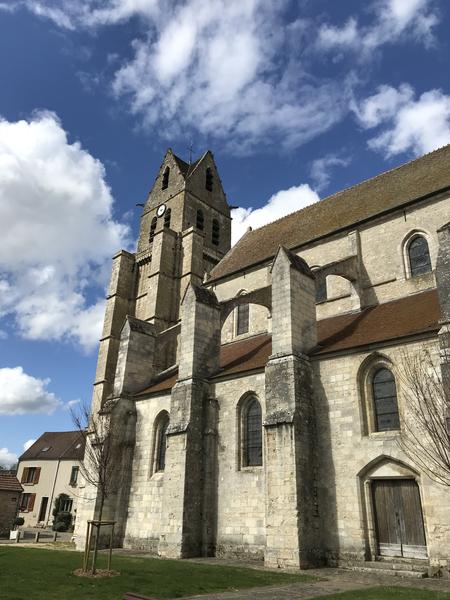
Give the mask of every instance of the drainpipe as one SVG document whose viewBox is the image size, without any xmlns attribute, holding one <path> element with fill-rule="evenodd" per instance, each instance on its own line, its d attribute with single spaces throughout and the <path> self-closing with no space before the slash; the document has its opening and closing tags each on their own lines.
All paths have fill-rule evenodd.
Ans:
<svg viewBox="0 0 450 600">
<path fill-rule="evenodd" d="M 48 515 L 49 515 L 46 521 L 46 526 L 48 526 L 49 516 L 50 518 L 51 511 L 53 504 L 53 500 L 56 483 L 56 482 L 58 475 L 60 463 L 60 459 L 58 459 L 58 461 L 54 479 L 51 496 L 50 501 L 50 509 Z"/>
</svg>

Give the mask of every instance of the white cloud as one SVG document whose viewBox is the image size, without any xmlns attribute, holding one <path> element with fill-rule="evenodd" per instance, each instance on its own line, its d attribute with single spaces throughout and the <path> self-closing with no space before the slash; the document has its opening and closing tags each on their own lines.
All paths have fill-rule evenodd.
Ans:
<svg viewBox="0 0 450 600">
<path fill-rule="evenodd" d="M 173 0 L 23 0 L 23 5 L 37 15 L 50 19 L 60 27 L 71 29 L 79 27 L 89 28 L 121 22 L 134 16 L 141 18 L 143 32 L 133 43 L 134 56 L 124 60 L 115 73 L 112 86 L 117 98 L 125 98 L 132 113 L 138 116 L 144 126 L 157 127 L 160 136 L 168 138 L 194 128 L 203 136 L 222 139 L 237 152 L 245 153 L 269 136 L 286 148 L 298 146 L 333 126 L 348 110 L 349 90 L 345 81 L 319 80 L 305 71 L 302 56 L 304 48 L 298 41 L 296 33 L 301 27 L 301 18 L 285 27 L 282 21 L 286 0 L 275 4 L 266 0 L 188 0 L 183 3 Z M 281 52 L 288 56 L 288 60 L 279 61 Z M 83 74 L 84 85 L 89 85 Z"/>
<path fill-rule="evenodd" d="M 2 238 L 0 257 L 0 315 L 12 314 L 15 318 L 21 335 L 26 338 L 52 340 L 71 339 L 86 349 L 91 349 L 99 338 L 103 316 L 103 297 L 111 255 L 127 243 L 128 228 L 112 219 L 112 196 L 106 183 L 104 166 L 77 143 L 69 144 L 66 133 L 54 114 L 40 113 L 29 121 L 10 122 L 0 119 L 0 230 Z"/>
<path fill-rule="evenodd" d="M 25 451 L 29 449 L 36 441 L 36 439 L 28 439 L 23 445 L 23 450 Z"/>
<path fill-rule="evenodd" d="M 302 185 L 292 187 L 286 190 L 282 190 L 272 195 L 265 205 L 257 209 L 240 207 L 232 210 L 232 246 L 236 243 L 250 226 L 252 229 L 261 227 L 266 224 L 303 208 L 320 200 L 318 194 L 307 184 L 300 184 Z"/>
<path fill-rule="evenodd" d="M 21 366 L 12 368 L 0 368 L 0 388 L 2 392 L 0 396 L 0 414 L 13 415 L 17 415 L 35 413 L 42 413 L 51 414 L 61 403 L 54 393 L 48 392 L 46 388 L 50 382 L 50 379 L 40 379 L 26 374 Z"/>
<path fill-rule="evenodd" d="M 8 469 L 16 465 L 18 459 L 17 455 L 9 451 L 8 448 L 4 447 L 5 448 L 0 448 L 0 466 L 4 467 Z"/>
<path fill-rule="evenodd" d="M 428 46 L 433 42 L 433 28 L 438 22 L 438 18 L 433 9 L 434 0 L 385 0 L 371 4 L 374 15 L 373 22 L 367 26 L 359 25 L 356 19 L 352 17 L 341 27 L 325 24 L 320 27 L 318 37 L 317 46 L 323 50 L 352 50 L 359 53 L 361 58 L 369 58 L 374 50 L 387 43 L 393 43 L 406 36 L 421 42 Z"/>
<path fill-rule="evenodd" d="M 310 174 L 314 185 L 314 189 L 320 192 L 328 186 L 331 179 L 331 170 L 335 167 L 343 167 L 348 166 L 350 162 L 350 158 L 342 158 L 336 155 L 330 154 L 315 160 L 311 163 Z"/>
<path fill-rule="evenodd" d="M 328 82 L 318 82 L 305 75 L 300 59 L 293 51 L 282 69 L 277 61 L 277 51 L 288 42 L 286 30 L 279 26 L 279 6 L 260 0 L 244 2 L 191 0 L 175 10 L 175 4 L 168 3 L 167 12 L 172 18 L 156 19 L 146 40 L 135 40 L 133 58 L 122 66 L 115 75 L 114 89 L 118 97 L 129 97 L 132 112 L 141 115 L 148 126 L 165 124 L 159 128 L 169 136 L 177 133 L 184 128 L 194 128 L 204 135 L 231 140 L 234 148 L 244 152 L 269 134 L 287 148 L 299 145 L 326 130 L 341 118 L 346 109 L 346 86 Z"/>
<path fill-rule="evenodd" d="M 450 97 L 439 90 L 431 90 L 422 94 L 419 98 L 415 99 L 414 89 L 407 85 L 402 85 L 397 89 L 387 86 L 380 87 L 377 93 L 363 101 L 355 111 L 360 122 L 365 128 L 382 127 L 382 131 L 368 142 L 372 149 L 383 151 L 388 157 L 402 153 L 411 153 L 418 156 L 450 143 Z"/>
</svg>

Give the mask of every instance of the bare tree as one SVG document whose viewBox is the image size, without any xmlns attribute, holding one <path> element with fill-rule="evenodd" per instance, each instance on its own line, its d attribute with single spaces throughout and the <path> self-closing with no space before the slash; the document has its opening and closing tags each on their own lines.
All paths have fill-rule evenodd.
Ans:
<svg viewBox="0 0 450 600">
<path fill-rule="evenodd" d="M 441 370 L 441 366 L 436 362 L 428 348 L 423 347 L 419 352 L 405 351 L 402 360 L 402 372 L 400 376 L 403 382 L 405 400 L 402 411 L 402 435 L 399 442 L 403 450 L 409 458 L 433 480 L 445 486 L 450 486 L 450 388 L 445 369 Z M 448 361 L 449 357 L 441 349 L 441 360 Z"/>
<path fill-rule="evenodd" d="M 106 501 L 117 492 L 120 486 L 120 474 L 117 468 L 118 448 L 118 443 L 109 413 L 105 410 L 93 415 L 87 406 L 83 406 L 77 411 L 72 411 L 72 419 L 75 426 L 85 441 L 85 451 L 84 460 L 81 464 L 81 473 L 86 482 L 96 489 L 96 521 L 100 523 L 96 528 L 96 532 L 92 564 L 92 573 L 96 574 L 96 568 L 99 545 L 100 530 Z M 88 530 L 87 546 L 89 551 L 84 566 L 86 570 L 93 530 L 91 526 Z"/>
</svg>

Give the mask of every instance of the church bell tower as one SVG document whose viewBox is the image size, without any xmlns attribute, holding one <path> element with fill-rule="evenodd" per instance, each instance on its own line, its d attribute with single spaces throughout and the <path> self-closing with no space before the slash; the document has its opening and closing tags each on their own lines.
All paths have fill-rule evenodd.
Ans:
<svg viewBox="0 0 450 600">
<path fill-rule="evenodd" d="M 143 322 L 157 334 L 179 322 L 181 300 L 189 283 L 201 284 L 205 275 L 217 264 L 231 247 L 231 224 L 230 211 L 212 153 L 208 151 L 190 165 L 178 157 L 169 149 L 166 153 L 143 209 L 136 254 L 120 251 L 113 259 L 113 267 L 105 314 L 104 326 L 100 344 L 93 398 L 93 409 L 100 409 L 108 398 L 114 395 L 121 332 L 127 316 L 134 317 L 136 323 Z M 158 355 L 158 364 L 154 364 L 156 372 L 168 367 L 175 361 L 176 348 L 167 348 L 164 356 Z"/>
</svg>

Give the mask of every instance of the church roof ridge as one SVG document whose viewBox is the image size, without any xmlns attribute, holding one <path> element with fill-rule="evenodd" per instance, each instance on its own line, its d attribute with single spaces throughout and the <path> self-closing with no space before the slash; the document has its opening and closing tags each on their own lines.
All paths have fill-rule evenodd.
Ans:
<svg viewBox="0 0 450 600">
<path fill-rule="evenodd" d="M 284 216 L 248 233 L 240 239 L 234 247 L 234 252 L 229 252 L 212 271 L 208 283 L 269 259 L 273 257 L 281 243 L 288 248 L 292 249 L 319 238 L 396 208 L 450 187 L 450 144 L 438 149 L 339 191 L 299 210 Z"/>
</svg>

